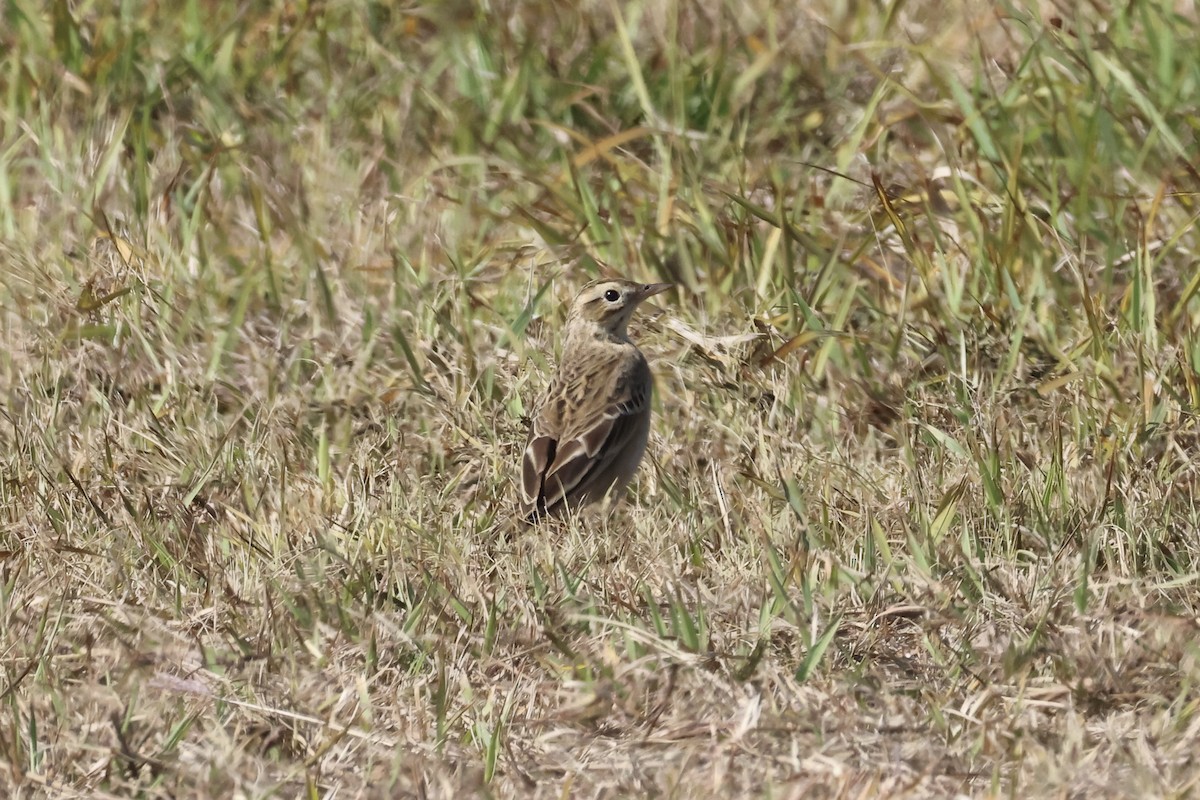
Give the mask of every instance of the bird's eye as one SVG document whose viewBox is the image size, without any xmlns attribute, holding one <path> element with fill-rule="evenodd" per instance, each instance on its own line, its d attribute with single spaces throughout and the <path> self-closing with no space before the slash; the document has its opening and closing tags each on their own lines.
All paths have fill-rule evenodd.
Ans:
<svg viewBox="0 0 1200 800">
<path fill-rule="evenodd" d="M 604 297 L 607 302 L 613 303 L 619 300 L 620 294 L 616 289 L 610 289 L 605 292 Z"/>
</svg>

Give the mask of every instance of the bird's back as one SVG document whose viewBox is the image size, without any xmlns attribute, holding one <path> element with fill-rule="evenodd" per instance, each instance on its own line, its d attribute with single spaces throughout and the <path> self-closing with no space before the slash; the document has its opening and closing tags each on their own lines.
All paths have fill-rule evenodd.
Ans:
<svg viewBox="0 0 1200 800">
<path fill-rule="evenodd" d="M 598 342 L 584 353 L 566 351 L 558 372 L 542 399 L 531 426 L 523 468 L 523 516 L 559 513 L 563 506 L 580 506 L 599 501 L 615 487 L 620 492 L 636 469 L 644 452 L 649 429 L 652 377 L 644 355 L 631 343 Z"/>
</svg>

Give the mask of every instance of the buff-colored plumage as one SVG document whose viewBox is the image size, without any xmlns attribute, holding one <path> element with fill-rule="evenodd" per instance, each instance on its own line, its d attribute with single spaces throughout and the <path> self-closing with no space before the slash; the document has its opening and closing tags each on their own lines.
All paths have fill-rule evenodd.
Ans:
<svg viewBox="0 0 1200 800">
<path fill-rule="evenodd" d="M 618 498 L 637 469 L 645 450 L 650 425 L 652 377 L 645 357 L 629 339 L 625 328 L 638 305 L 647 298 L 672 287 L 668 284 L 639 284 L 621 280 L 602 280 L 586 285 L 575 299 L 568 317 L 559 370 L 536 410 L 524 456 L 522 474 L 521 516 L 531 521 L 588 505 L 608 497 Z"/>
</svg>

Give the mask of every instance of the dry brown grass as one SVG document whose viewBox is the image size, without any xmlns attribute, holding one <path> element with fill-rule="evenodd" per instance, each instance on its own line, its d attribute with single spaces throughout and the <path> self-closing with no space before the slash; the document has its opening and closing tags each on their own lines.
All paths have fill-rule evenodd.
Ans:
<svg viewBox="0 0 1200 800">
<path fill-rule="evenodd" d="M 1046 7 L 910 2 L 881 10 L 828 1 L 801 12 L 714 2 L 428 4 L 404 8 L 329 0 L 294 8 L 204 3 L 173 12 L 150 3 L 113 17 L 91 5 L 10 6 L 0 33 L 0 464 L 1 792 L 12 797 L 1187 797 L 1199 781 L 1197 484 L 1200 365 L 1195 146 L 1200 103 L 1191 21 L 1150 3 L 1112 10 L 1101 21 Z M 649 459 L 624 510 L 518 533 L 508 525 L 527 406 L 548 377 L 564 299 L 601 269 L 679 283 L 633 332 L 654 363 L 659 386 Z"/>
</svg>

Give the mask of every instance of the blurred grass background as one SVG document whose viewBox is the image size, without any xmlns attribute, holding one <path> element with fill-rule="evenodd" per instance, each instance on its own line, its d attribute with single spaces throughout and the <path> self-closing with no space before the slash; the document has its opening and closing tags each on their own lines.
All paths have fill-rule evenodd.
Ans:
<svg viewBox="0 0 1200 800">
<path fill-rule="evenodd" d="M 1189 796 L 1200 779 L 1197 638 L 1200 314 L 1197 212 L 1200 75 L 1193 3 L 813 2 L 462 0 L 428 3 L 6 2 L 0 11 L 0 464 L 1 785 L 8 797 L 899 796 Z M 527 411 L 551 372 L 564 305 L 581 283 L 604 273 L 678 284 L 634 325 L 659 381 L 649 458 L 622 513 L 518 534 L 507 527 Z"/>
</svg>

